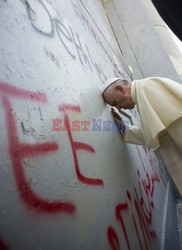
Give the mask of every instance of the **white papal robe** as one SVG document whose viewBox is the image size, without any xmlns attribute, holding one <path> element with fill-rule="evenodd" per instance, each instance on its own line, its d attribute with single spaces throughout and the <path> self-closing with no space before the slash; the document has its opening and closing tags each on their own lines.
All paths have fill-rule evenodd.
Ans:
<svg viewBox="0 0 182 250">
<path fill-rule="evenodd" d="M 153 77 L 140 80 L 133 81 L 131 87 L 131 96 L 133 101 L 137 106 L 141 121 L 140 127 L 129 125 L 125 132 L 124 140 L 128 143 L 145 145 L 155 152 L 159 154 L 172 177 L 180 193 L 182 194 L 182 85 L 166 78 Z"/>
</svg>

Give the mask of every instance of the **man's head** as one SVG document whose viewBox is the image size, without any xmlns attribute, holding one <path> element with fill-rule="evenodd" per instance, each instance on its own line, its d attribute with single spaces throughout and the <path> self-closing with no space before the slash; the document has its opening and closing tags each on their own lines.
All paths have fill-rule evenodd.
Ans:
<svg viewBox="0 0 182 250">
<path fill-rule="evenodd" d="M 102 94 L 105 101 L 107 103 L 112 106 L 116 107 L 119 111 L 121 108 L 126 109 L 132 109 L 134 108 L 134 104 L 131 97 L 131 83 L 130 83 L 126 80 L 124 80 L 116 78 L 111 78 L 113 79 L 109 79 L 106 83 L 106 86 Z"/>
</svg>

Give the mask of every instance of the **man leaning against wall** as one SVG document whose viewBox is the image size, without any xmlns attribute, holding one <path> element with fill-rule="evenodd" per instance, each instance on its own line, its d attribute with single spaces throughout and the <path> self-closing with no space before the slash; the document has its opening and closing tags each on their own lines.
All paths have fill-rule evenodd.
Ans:
<svg viewBox="0 0 182 250">
<path fill-rule="evenodd" d="M 182 194 L 182 85 L 168 78 L 152 77 L 135 81 L 130 82 L 120 78 L 110 78 L 105 84 L 102 91 L 102 95 L 106 103 L 113 107 L 117 108 L 118 110 L 123 109 L 133 109 L 136 104 L 140 117 L 140 126 L 127 125 L 127 129 L 118 113 L 112 107 L 111 111 L 114 117 L 115 122 L 120 123 L 120 129 L 124 136 L 124 141 L 127 143 L 145 145 L 160 156 L 172 177 L 180 193 Z"/>
</svg>

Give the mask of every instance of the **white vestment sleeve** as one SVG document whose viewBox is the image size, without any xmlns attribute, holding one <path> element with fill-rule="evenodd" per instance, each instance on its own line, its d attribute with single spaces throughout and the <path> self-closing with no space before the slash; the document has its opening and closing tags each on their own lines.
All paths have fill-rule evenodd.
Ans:
<svg viewBox="0 0 182 250">
<path fill-rule="evenodd" d="M 178 146 L 182 153 L 182 118 L 181 118 L 177 120 L 170 125 L 167 129 L 168 132 L 174 141 L 177 146 Z"/>
<path fill-rule="evenodd" d="M 145 141 L 144 141 L 142 133 L 140 128 L 136 126 L 132 125 L 128 125 L 127 123 L 126 129 L 124 135 L 124 140 L 126 143 L 137 144 L 141 145 L 145 145 Z"/>
</svg>

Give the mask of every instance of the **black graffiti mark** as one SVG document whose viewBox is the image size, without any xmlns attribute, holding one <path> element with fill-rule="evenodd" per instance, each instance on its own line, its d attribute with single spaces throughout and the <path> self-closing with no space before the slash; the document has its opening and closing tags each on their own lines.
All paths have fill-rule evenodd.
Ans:
<svg viewBox="0 0 182 250">
<path fill-rule="evenodd" d="M 79 19 L 84 28 L 86 27 L 87 29 L 92 35 L 95 41 L 101 48 L 108 58 L 108 59 L 114 68 L 113 71 L 115 76 L 120 76 L 124 77 L 123 73 L 119 70 L 117 64 L 113 61 L 113 57 L 111 56 L 103 45 L 99 38 L 93 29 L 92 26 L 81 11 L 80 11 L 78 6 L 76 2 L 73 2 L 73 0 L 71 0 L 71 3 L 75 14 Z"/>
<path fill-rule="evenodd" d="M 74 0 L 71 0 L 71 3 L 75 14 L 79 19 L 80 20 L 83 27 L 88 29 L 92 34 L 93 35 L 94 35 L 95 40 L 99 45 L 99 40 L 100 39 L 96 40 L 96 35 L 94 31 L 94 33 L 92 32 L 93 30 L 90 24 L 89 23 L 89 22 L 85 17 L 81 11 L 80 13 L 80 11 L 77 4 L 75 4 L 77 3 L 72 1 Z"/>
<path fill-rule="evenodd" d="M 71 0 L 71 3 L 75 14 L 80 20 L 84 28 L 86 27 L 88 30 L 92 35 L 97 44 L 101 46 L 101 47 L 104 51 L 108 57 L 110 60 L 111 58 L 111 57 L 109 58 L 109 55 L 107 51 L 103 46 L 102 43 L 92 27 L 92 26 L 81 11 L 80 11 L 76 2 L 73 2 L 73 0 Z"/>
<path fill-rule="evenodd" d="M 77 5 L 78 4 L 72 1 L 74 0 L 71 0 L 71 3 L 76 16 L 79 18 L 84 28 L 87 27 L 88 30 L 92 35 L 97 44 L 100 45 L 100 46 L 108 57 L 108 58 L 112 64 L 112 58 L 107 51 L 103 45 L 99 38 L 96 34 L 88 20 L 87 20 L 83 14 L 84 13 L 81 13 Z"/>
<path fill-rule="evenodd" d="M 51 38 L 55 36 L 55 33 L 57 33 L 60 41 L 63 46 L 71 58 L 75 60 L 78 58 L 82 66 L 87 65 L 92 73 L 94 68 L 101 81 L 104 82 L 107 78 L 104 73 L 102 68 L 101 65 L 94 62 L 88 48 L 85 44 L 83 48 L 83 46 L 80 40 L 78 33 L 74 32 L 70 26 L 68 27 L 65 26 L 62 21 L 58 20 L 59 19 L 52 18 L 49 12 L 44 4 L 42 0 L 38 0 L 43 9 L 46 13 L 49 19 L 50 25 L 51 27 L 49 32 L 42 31 L 41 29 L 34 24 L 34 20 L 33 15 L 37 14 L 32 10 L 32 9 L 28 1 L 26 1 L 26 7 L 27 15 L 29 19 L 31 22 L 32 28 L 37 32 L 46 37 L 50 37 Z M 69 44 L 74 46 L 74 48 L 69 49 Z M 75 51 L 73 51 L 74 49 L 75 47 Z"/>
<path fill-rule="evenodd" d="M 61 35 L 62 32 L 63 35 L 67 40 L 68 41 L 71 43 L 73 43 L 73 40 L 69 32 L 63 24 L 63 23 L 56 19 L 55 21 L 56 25 L 56 29 L 60 40 L 61 40 L 62 44 L 66 50 L 73 59 L 76 59 L 76 56 L 72 53 L 71 52 L 66 45 L 66 42 L 65 44 Z M 64 32 L 63 30 L 64 28 Z"/>
<path fill-rule="evenodd" d="M 39 32 L 43 35 L 49 37 L 53 37 L 55 33 L 54 31 L 53 20 L 46 7 L 43 3 L 42 0 L 39 0 L 39 1 L 43 8 L 46 12 L 49 18 L 49 19 L 51 26 L 51 31 L 49 32 L 44 32 L 37 27 L 36 26 L 33 22 L 34 20 L 32 16 L 32 14 L 36 14 L 35 13 L 32 9 L 28 1 L 25 2 L 26 6 L 26 9 L 28 17 L 31 21 L 31 24 L 34 29 L 38 32 Z"/>
<path fill-rule="evenodd" d="M 96 34 L 89 22 L 85 17 L 83 13 L 81 12 L 80 11 L 76 2 L 73 2 L 73 0 L 71 0 L 71 3 L 75 14 L 79 19 L 84 28 L 88 28 L 87 29 L 92 35 L 96 43 L 102 47 L 103 50 L 103 47 L 101 42 L 99 38 Z M 104 50 L 104 51 L 108 56 L 108 54 L 107 50 Z"/>
</svg>

